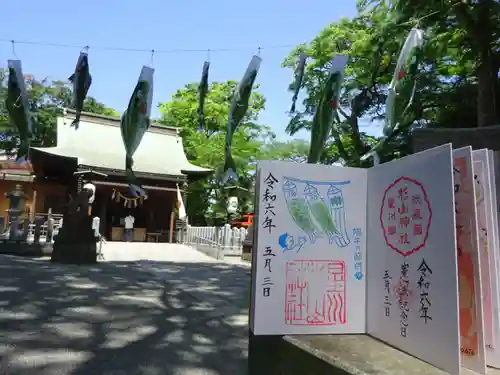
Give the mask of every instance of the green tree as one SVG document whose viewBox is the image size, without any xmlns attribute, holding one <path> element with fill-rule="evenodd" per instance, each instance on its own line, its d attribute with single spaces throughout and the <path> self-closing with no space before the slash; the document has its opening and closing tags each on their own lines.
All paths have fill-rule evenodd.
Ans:
<svg viewBox="0 0 500 375">
<path fill-rule="evenodd" d="M 170 101 L 159 104 L 161 115 L 159 122 L 171 126 L 178 127 L 183 140 L 184 147 L 188 160 L 197 165 L 213 169 L 214 173 L 208 178 L 189 185 L 186 209 L 193 224 L 204 224 L 208 221 L 220 223 L 227 218 L 226 207 L 227 198 L 236 191 L 229 189 L 224 189 L 220 182 L 222 177 L 225 158 L 225 148 L 226 128 L 231 96 L 237 84 L 234 80 L 224 82 L 215 82 L 210 85 L 205 104 L 205 118 L 206 128 L 202 129 L 199 122 L 197 84 L 193 83 L 187 85 L 175 93 Z M 263 155 L 263 146 L 275 137 L 268 127 L 258 124 L 259 112 L 264 109 L 265 98 L 254 89 L 252 94 L 248 111 L 240 126 L 234 134 L 232 144 L 232 154 L 237 167 L 237 171 L 239 178 L 238 186 L 247 190 L 237 190 L 240 204 L 240 211 L 252 210 L 253 201 L 252 193 L 253 179 L 253 173 L 256 161 Z"/>
<path fill-rule="evenodd" d="M 499 47 L 500 39 L 500 4 L 494 0 L 467 1 L 439 0 L 424 1 L 420 0 L 392 0 L 393 6 L 387 15 L 397 23 L 419 24 L 421 28 L 430 31 L 427 43 L 438 47 L 441 56 L 434 56 L 437 60 L 445 58 L 447 64 L 441 68 L 446 71 L 452 70 L 455 78 L 451 81 L 462 89 L 460 94 L 471 93 L 476 102 L 475 121 L 470 123 L 480 127 L 485 126 L 496 125 L 499 117 L 499 85 L 498 72 L 500 68 L 500 51 Z M 381 3 L 365 1 L 364 7 L 372 6 L 381 7 Z"/>
<path fill-rule="evenodd" d="M 392 45 L 381 45 L 380 40 L 382 32 L 380 14 L 369 16 L 361 15 L 352 19 L 345 18 L 324 28 L 308 45 L 298 45 L 285 60 L 282 66 L 294 69 L 299 54 L 304 51 L 309 58 L 303 83 L 303 89 L 306 95 L 303 111 L 296 114 L 291 120 L 286 131 L 291 135 L 302 129 L 311 129 L 311 119 L 318 103 L 320 91 L 328 73 L 328 63 L 335 54 L 349 54 L 349 63 L 346 69 L 339 112 L 341 117 L 335 120 L 332 133 L 340 136 L 331 138 L 331 142 L 323 156 L 323 160 L 343 162 L 348 165 L 361 165 L 359 159 L 361 155 L 368 151 L 370 142 L 374 140 L 360 131 L 359 122 L 361 118 L 367 117 L 377 121 L 382 117 L 381 108 L 385 100 L 385 94 L 381 87 L 388 84 L 390 80 L 390 65 L 384 57 L 388 48 L 396 50 L 398 46 L 397 42 L 391 39 Z"/>
<path fill-rule="evenodd" d="M 50 81 L 46 79 L 42 80 L 38 80 L 32 76 L 27 76 L 26 80 L 30 109 L 34 122 L 34 132 L 32 142 L 32 146 L 46 147 L 55 146 L 56 140 L 56 133 L 57 117 L 63 115 L 63 109 L 71 106 L 72 96 L 72 88 L 68 82 L 58 80 Z M 6 70 L 0 71 L 0 129 L 7 136 L 0 144 L 0 148 L 11 154 L 15 148 L 18 141 L 17 130 L 11 126 L 6 108 L 4 104 L 7 90 L 7 80 L 8 76 Z M 119 115 L 116 111 L 108 107 L 89 96 L 84 103 L 84 111 L 92 113 L 113 116 Z"/>
<path fill-rule="evenodd" d="M 86 112 L 94 114 L 107 116 L 114 117 L 119 117 L 120 113 L 114 109 L 106 106 L 105 104 L 98 102 L 95 98 L 91 97 L 87 97 L 85 101 L 84 102 L 84 109 L 83 107 L 84 112 Z"/>
<path fill-rule="evenodd" d="M 335 121 L 334 128 L 339 137 L 332 137 L 325 151 L 323 161 L 328 162 L 339 158 L 349 165 L 359 165 L 358 156 L 366 151 L 366 145 L 374 140 L 360 132 L 358 124 L 361 118 L 377 122 L 384 119 L 387 87 L 392 77 L 398 54 L 411 27 L 418 26 L 425 30 L 425 36 L 415 97 L 406 117 L 398 130 L 380 153 L 383 161 L 411 153 L 410 138 L 412 129 L 419 126 L 442 127 L 470 127 L 496 124 L 500 114 L 499 81 L 497 73 L 500 67 L 498 8 L 500 4 L 492 0 L 483 0 L 478 2 L 430 1 L 416 0 L 396 1 L 390 6 L 384 1 L 363 0 L 358 2 L 358 15 L 351 19 L 343 19 L 324 28 L 312 42 L 306 45 L 299 45 L 284 61 L 283 66 L 294 68 L 299 53 L 304 50 L 310 58 L 303 86 L 306 95 L 303 111 L 292 118 L 287 129 L 290 135 L 301 129 L 310 129 L 310 120 L 317 103 L 318 92 L 325 78 L 328 61 L 337 53 L 348 54 L 349 58 L 340 109 L 341 118 Z"/>
<path fill-rule="evenodd" d="M 307 159 L 308 151 L 309 147 L 309 143 L 306 141 L 298 139 L 287 141 L 282 141 L 274 140 L 263 146 L 261 159 L 266 160 L 276 160 L 291 161 L 301 163 L 305 163 Z"/>
</svg>

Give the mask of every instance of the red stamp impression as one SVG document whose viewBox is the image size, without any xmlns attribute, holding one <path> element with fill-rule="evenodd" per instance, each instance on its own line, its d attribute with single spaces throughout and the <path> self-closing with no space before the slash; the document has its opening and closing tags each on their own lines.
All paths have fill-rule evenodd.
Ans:
<svg viewBox="0 0 500 375">
<path fill-rule="evenodd" d="M 431 205 L 424 187 L 418 180 L 408 177 L 403 176 L 396 180 L 385 190 L 380 209 L 380 221 L 386 243 L 390 248 L 405 257 L 417 252 L 426 244 L 432 220 L 432 214 Z"/>
<path fill-rule="evenodd" d="M 345 263 L 341 261 L 311 260 L 298 260 L 286 262 L 285 324 L 289 325 L 304 326 L 329 326 L 346 324 L 346 278 Z"/>
<path fill-rule="evenodd" d="M 410 289 L 409 282 L 400 279 L 394 287 L 394 295 L 397 297 L 399 302 L 409 304 L 412 296 L 414 292 Z"/>
</svg>

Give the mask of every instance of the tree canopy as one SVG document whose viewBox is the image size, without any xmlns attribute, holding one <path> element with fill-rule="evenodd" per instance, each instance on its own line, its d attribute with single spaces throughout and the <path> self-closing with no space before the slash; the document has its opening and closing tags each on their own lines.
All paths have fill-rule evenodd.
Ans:
<svg viewBox="0 0 500 375">
<path fill-rule="evenodd" d="M 294 72 L 300 53 L 306 53 L 308 61 L 301 89 L 304 100 L 299 111 L 290 118 L 286 131 L 291 137 L 300 130 L 310 130 L 312 117 L 318 104 L 320 91 L 328 73 L 328 63 L 336 53 L 349 55 L 340 101 L 339 116 L 333 120 L 333 129 L 321 156 L 321 162 L 326 164 L 339 163 L 350 166 L 370 166 L 371 161 L 361 162 L 360 158 L 378 139 L 362 131 L 361 123 L 370 122 L 382 128 L 385 116 L 387 92 L 401 48 L 411 28 L 415 26 L 424 30 L 424 45 L 419 54 L 419 66 L 415 96 L 397 130 L 380 151 L 381 160 L 386 161 L 411 153 L 410 140 L 413 129 L 420 127 L 478 127 L 496 125 L 500 115 L 499 74 L 500 64 L 500 4 L 494 0 L 469 1 L 437 0 L 358 0 L 356 15 L 325 26 L 311 42 L 296 46 L 284 60 L 282 66 Z M 181 88 L 168 100 L 159 104 L 160 114 L 159 122 L 179 129 L 188 159 L 194 164 L 213 169 L 214 173 L 208 178 L 190 185 L 186 207 L 192 224 L 218 223 L 227 220 L 226 199 L 232 195 L 238 195 L 241 211 L 251 211 L 255 164 L 258 160 L 273 159 L 306 162 L 309 142 L 294 139 L 278 141 L 268 124 L 261 124 L 259 115 L 265 109 L 266 101 L 256 85 L 251 97 L 249 109 L 233 138 L 232 153 L 236 163 L 240 189 L 227 189 L 219 183 L 223 172 L 226 129 L 231 97 L 237 83 L 233 81 L 211 82 L 205 104 L 205 128 L 201 127 L 199 116 L 198 82 L 190 83 Z M 38 126 L 33 144 L 49 146 L 55 143 L 55 118 L 71 100 L 71 87 L 61 81 L 47 82 L 28 78 L 28 85 L 33 111 Z M 118 114 L 93 98 L 87 98 L 85 111 L 109 115 Z M 5 108 L 0 107 L 0 128 L 10 129 Z M 5 97 L 5 74 L 0 79 L 0 103 Z"/>
<path fill-rule="evenodd" d="M 63 109 L 70 106 L 72 99 L 72 88 L 68 82 L 58 80 L 50 81 L 46 79 L 38 80 L 32 76 L 25 76 L 30 106 L 30 110 L 35 124 L 32 145 L 42 147 L 46 147 L 55 146 L 56 140 L 57 117 L 62 115 Z M 10 154 L 15 148 L 18 141 L 17 130 L 11 126 L 7 110 L 4 104 L 7 90 L 7 79 L 8 75 L 6 70 L 0 70 L 0 129 L 3 134 L 7 135 L 0 143 L 0 148 Z M 84 103 L 84 111 L 91 113 L 118 117 L 119 113 L 99 102 L 94 97 L 88 97 Z"/>
<path fill-rule="evenodd" d="M 291 135 L 302 129 L 310 129 L 311 117 L 318 102 L 318 92 L 327 75 L 327 64 L 335 54 L 345 54 L 349 56 L 342 96 L 339 121 L 335 121 L 333 133 L 340 136 L 331 138 L 332 145 L 326 147 L 323 162 L 330 162 L 336 159 L 348 165 L 360 165 L 359 156 L 367 151 L 374 139 L 361 132 L 359 126 L 360 119 L 367 119 L 377 124 L 384 120 L 387 88 L 392 77 L 399 52 L 410 29 L 417 26 L 425 30 L 425 39 L 417 78 L 418 82 L 415 98 L 399 130 L 383 149 L 381 157 L 384 161 L 411 153 L 409 140 L 412 129 L 419 126 L 440 127 L 470 127 L 495 125 L 499 114 L 498 97 L 498 71 L 500 66 L 498 20 L 498 3 L 492 0 L 477 2 L 431 1 L 415 0 L 391 2 L 363 0 L 358 2 L 358 14 L 351 19 L 345 18 L 326 26 L 310 43 L 297 46 L 283 62 L 283 66 L 295 69 L 299 53 L 306 52 L 309 60 L 303 83 L 305 95 L 303 110 L 292 118 L 286 130 Z"/>
<path fill-rule="evenodd" d="M 199 120 L 197 83 L 191 83 L 176 92 L 170 101 L 159 104 L 161 115 L 159 122 L 166 125 L 178 127 L 188 159 L 194 164 L 213 169 L 214 173 L 208 179 L 189 185 L 187 212 L 192 223 L 221 222 L 226 219 L 226 201 L 229 196 L 236 195 L 239 199 L 240 211 L 253 211 L 253 174 L 257 160 L 273 158 L 290 159 L 299 158 L 307 153 L 307 146 L 302 142 L 275 142 L 275 135 L 268 126 L 259 124 L 259 114 L 265 107 L 265 98 L 258 91 L 258 85 L 252 94 L 248 112 L 233 137 L 232 154 L 236 164 L 239 179 L 238 186 L 243 189 L 227 189 L 220 183 L 224 165 L 226 129 L 231 97 L 238 82 L 232 81 L 210 83 L 205 105 L 205 120 L 206 128 L 202 128 Z"/>
</svg>

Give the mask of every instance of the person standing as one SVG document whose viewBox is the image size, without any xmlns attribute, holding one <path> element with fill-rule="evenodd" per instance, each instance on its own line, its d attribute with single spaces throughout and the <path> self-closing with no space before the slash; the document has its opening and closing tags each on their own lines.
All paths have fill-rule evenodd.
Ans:
<svg viewBox="0 0 500 375">
<path fill-rule="evenodd" d="M 125 233 L 124 231 L 125 237 L 125 241 L 128 242 L 132 242 L 133 238 L 133 231 L 135 219 L 134 216 L 133 217 L 130 213 L 125 217 L 124 221 L 125 225 Z"/>
</svg>

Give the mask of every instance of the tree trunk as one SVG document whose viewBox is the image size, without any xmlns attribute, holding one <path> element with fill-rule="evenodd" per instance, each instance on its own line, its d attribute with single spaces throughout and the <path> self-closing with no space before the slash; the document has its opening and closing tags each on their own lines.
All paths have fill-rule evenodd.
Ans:
<svg viewBox="0 0 500 375">
<path fill-rule="evenodd" d="M 359 117 L 356 115 L 352 114 L 351 116 L 350 123 L 352 131 L 353 136 L 352 140 L 353 142 L 354 148 L 356 151 L 356 158 L 357 156 L 356 162 L 359 167 L 360 161 L 360 156 L 364 154 L 365 150 L 365 146 L 361 138 L 361 136 L 359 128 Z"/>
<path fill-rule="evenodd" d="M 481 0 L 475 5 L 476 17 L 472 17 L 465 3 L 461 3 L 454 7 L 457 16 L 463 25 L 469 35 L 471 43 L 471 47 L 475 53 L 478 62 L 478 66 L 476 72 L 478 82 L 477 87 L 477 123 L 478 127 L 497 125 L 497 113 L 496 109 L 497 95 L 496 85 L 498 68 L 495 55 L 492 48 L 493 33 L 493 29 L 490 17 L 492 9 L 492 0 Z"/>
<path fill-rule="evenodd" d="M 497 125 L 496 94 L 496 84 L 495 82 L 497 78 L 493 75 L 493 66 L 490 55 L 488 55 L 485 50 L 485 55 L 482 54 L 480 65 L 477 70 L 478 84 L 477 105 L 478 103 L 477 112 L 477 119 L 478 127 Z"/>
<path fill-rule="evenodd" d="M 478 85 L 478 111 L 477 115 L 478 127 L 497 125 L 496 96 L 496 80 L 497 80 L 494 61 L 494 55 L 492 49 L 492 27 L 490 19 L 490 6 L 489 1 L 483 0 L 477 5 L 478 9 L 478 20 L 476 27 L 478 40 L 479 64 L 477 71 Z"/>
</svg>

